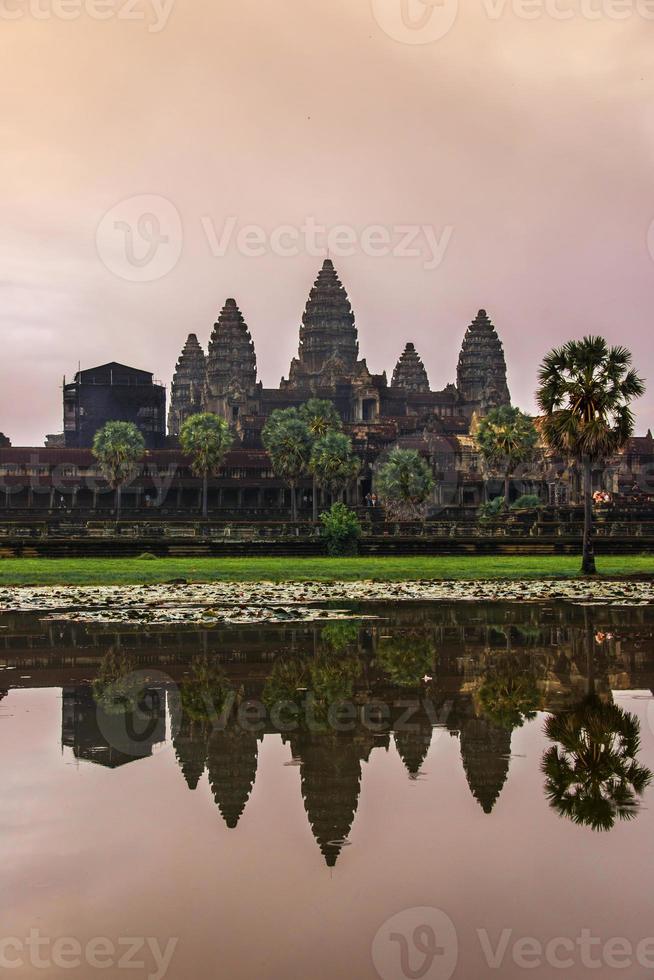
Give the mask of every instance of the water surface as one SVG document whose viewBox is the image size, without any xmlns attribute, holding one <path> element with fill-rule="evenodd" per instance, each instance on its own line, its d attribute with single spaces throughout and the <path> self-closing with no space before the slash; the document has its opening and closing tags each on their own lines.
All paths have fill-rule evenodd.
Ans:
<svg viewBox="0 0 654 980">
<path fill-rule="evenodd" d="M 654 933 L 651 911 L 652 788 L 630 789 L 624 766 L 654 767 L 652 608 L 558 604 L 449 604 L 355 605 L 352 622 L 176 631 L 47 622 L 23 613 L 0 618 L 0 730 L 3 938 L 73 937 L 85 952 L 92 940 L 104 936 L 125 955 L 128 937 L 177 940 L 166 977 L 191 978 L 433 978 L 604 976 L 642 977 L 654 963 L 654 947 L 637 946 Z M 586 726 L 612 725 L 613 774 L 586 764 L 586 781 L 571 802 L 563 777 L 552 786 L 552 752 L 564 759 L 553 718 L 565 723 L 582 745 Z M 134 958 L 144 965 L 127 973 L 110 954 L 108 968 L 48 966 L 48 976 L 157 976 L 148 945 Z M 641 747 L 627 761 L 619 733 L 629 713 L 639 720 Z M 22 962 L 8 976 L 44 976 L 25 950 L 6 954 Z M 490 967 L 487 950 L 501 943 L 498 970 Z M 583 929 L 594 938 L 584 949 Z M 529 937 L 539 945 L 514 946 Z"/>
</svg>

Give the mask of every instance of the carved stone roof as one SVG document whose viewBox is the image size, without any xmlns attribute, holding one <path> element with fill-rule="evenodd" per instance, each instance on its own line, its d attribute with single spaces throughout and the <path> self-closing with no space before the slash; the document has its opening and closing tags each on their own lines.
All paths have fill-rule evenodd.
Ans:
<svg viewBox="0 0 654 980">
<path fill-rule="evenodd" d="M 235 300 L 230 298 L 226 302 L 214 327 L 209 346 L 207 370 L 208 385 L 212 395 L 222 395 L 235 385 L 246 392 L 253 389 L 257 382 L 257 367 L 255 350 L 251 335 Z"/>
<path fill-rule="evenodd" d="M 357 373 L 359 346 L 354 314 L 346 292 L 330 259 L 326 259 L 310 293 L 302 319 L 298 357 L 292 362 L 289 379 L 291 385 L 297 386 L 312 376 L 319 376 L 325 371 L 329 376 L 329 382 L 333 383 L 334 376 L 349 378 Z"/>
<path fill-rule="evenodd" d="M 510 395 L 507 383 L 507 371 L 503 346 L 495 329 L 485 310 L 481 310 L 466 332 L 459 359 L 457 377 L 457 385 L 463 399 L 468 402 L 479 402 L 484 409 L 510 404 Z"/>
<path fill-rule="evenodd" d="M 392 381 L 392 386 L 414 392 L 422 392 L 426 393 L 430 391 L 430 382 L 424 364 L 416 350 L 413 343 L 408 343 L 395 368 Z"/>
<path fill-rule="evenodd" d="M 195 333 L 190 333 L 177 362 L 171 388 L 171 398 L 168 423 L 171 435 L 178 435 L 183 421 L 191 415 L 202 410 L 202 395 L 206 380 L 207 363 L 205 354 Z"/>
</svg>

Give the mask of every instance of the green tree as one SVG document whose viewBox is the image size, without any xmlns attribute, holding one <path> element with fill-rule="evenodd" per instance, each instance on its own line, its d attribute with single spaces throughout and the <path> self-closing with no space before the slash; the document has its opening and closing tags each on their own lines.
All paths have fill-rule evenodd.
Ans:
<svg viewBox="0 0 654 980">
<path fill-rule="evenodd" d="M 300 407 L 300 416 L 307 425 L 314 445 L 330 432 L 339 432 L 342 427 L 341 417 L 332 401 L 322 399 L 312 398 Z M 315 523 L 318 519 L 318 481 L 313 473 L 313 518 Z"/>
<path fill-rule="evenodd" d="M 217 473 L 232 445 L 233 438 L 226 420 L 212 413 L 201 413 L 189 417 L 182 425 L 179 438 L 183 451 L 192 457 L 192 471 L 203 479 L 202 500 L 202 510 L 204 519 L 208 517 L 208 477 Z"/>
<path fill-rule="evenodd" d="M 309 469 L 313 476 L 316 483 L 322 488 L 328 490 L 332 498 L 339 496 L 357 476 L 361 466 L 359 458 L 353 453 L 351 439 L 346 435 L 339 432 L 331 431 L 314 442 L 309 463 Z"/>
<path fill-rule="evenodd" d="M 625 347 L 609 347 L 603 337 L 589 336 L 580 341 L 571 341 L 562 347 L 552 350 L 544 359 L 539 374 L 538 404 L 543 413 L 541 431 L 546 443 L 551 450 L 571 460 L 583 469 L 584 524 L 582 573 L 596 574 L 593 540 L 592 483 L 593 467 L 609 458 L 624 447 L 634 430 L 634 418 L 630 408 L 631 401 L 645 393 L 645 383 L 631 367 L 632 355 Z"/>
<path fill-rule="evenodd" d="M 362 528 L 356 513 L 342 503 L 338 502 L 332 505 L 329 511 L 322 513 L 320 518 L 324 529 L 324 537 L 326 541 L 328 553 L 333 556 L 351 556 L 357 554 L 359 540 L 362 534 Z"/>
<path fill-rule="evenodd" d="M 533 720 L 540 705 L 540 697 L 534 674 L 520 658 L 510 658 L 493 665 L 486 672 L 477 695 L 480 708 L 484 716 L 496 726 L 510 730 L 524 726 L 524 722 Z"/>
<path fill-rule="evenodd" d="M 377 647 L 376 656 L 377 663 L 394 685 L 405 688 L 418 688 L 422 686 L 425 677 L 434 674 L 435 650 L 432 641 L 419 630 L 410 630 L 386 639 L 381 639 Z"/>
<path fill-rule="evenodd" d="M 589 698 L 579 706 L 548 718 L 544 727 L 547 738 L 556 743 L 544 755 L 541 767 L 546 777 L 545 791 L 551 806 L 561 815 L 597 831 L 611 830 L 617 820 L 631 820 L 636 816 L 642 795 L 653 779 L 652 772 L 637 762 L 640 745 L 640 726 L 637 718 L 614 704 L 604 704 L 596 698 Z"/>
<path fill-rule="evenodd" d="M 184 679 L 179 688 L 180 706 L 185 715 L 194 722 L 216 725 L 222 717 L 224 721 L 240 695 L 234 688 L 222 667 L 205 656 L 194 657 L 189 676 Z"/>
<path fill-rule="evenodd" d="M 103 474 L 115 491 L 116 520 L 120 520 L 123 486 L 135 473 L 137 464 L 145 451 L 145 442 L 142 434 L 132 422 L 112 421 L 105 424 L 95 435 L 92 448 L 93 454 L 99 464 Z"/>
<path fill-rule="evenodd" d="M 527 462 L 532 458 L 538 437 L 532 419 L 518 408 L 503 406 L 491 410 L 488 414 L 480 419 L 474 434 L 476 446 L 488 469 L 501 475 L 504 480 L 504 509 L 509 509 L 511 478 L 517 467 Z"/>
<path fill-rule="evenodd" d="M 277 410 L 272 413 L 262 432 L 262 441 L 270 457 L 274 471 L 278 477 L 288 483 L 291 491 L 291 516 L 293 521 L 297 521 L 297 485 L 307 471 L 311 454 L 312 444 L 311 434 L 307 425 L 295 408 Z"/>
<path fill-rule="evenodd" d="M 387 459 L 378 470 L 375 483 L 384 505 L 392 515 L 401 518 L 424 517 L 426 504 L 434 486 L 434 480 L 430 466 L 417 451 L 403 449 L 396 447 L 390 453 Z"/>
</svg>

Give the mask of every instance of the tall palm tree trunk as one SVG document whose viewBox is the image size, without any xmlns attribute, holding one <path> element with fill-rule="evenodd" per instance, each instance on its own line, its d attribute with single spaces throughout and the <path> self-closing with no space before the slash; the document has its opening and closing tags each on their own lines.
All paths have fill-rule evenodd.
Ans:
<svg viewBox="0 0 654 980">
<path fill-rule="evenodd" d="M 504 510 L 508 511 L 510 506 L 510 498 L 511 482 L 510 473 L 506 472 L 504 480 Z"/>
<path fill-rule="evenodd" d="M 121 516 L 122 492 L 122 487 L 120 483 L 116 485 L 115 501 L 116 515 L 116 521 L 119 521 Z"/>
<path fill-rule="evenodd" d="M 293 522 L 297 522 L 297 503 L 296 488 L 295 483 L 290 483 L 291 501 L 291 519 Z"/>
<path fill-rule="evenodd" d="M 595 642 L 593 625 L 588 607 L 584 607 L 584 642 L 586 658 L 587 684 L 586 696 L 589 700 L 594 697 L 596 692 L 595 677 Z"/>
<path fill-rule="evenodd" d="M 315 524 L 318 520 L 318 486 L 316 477 L 314 474 L 313 479 L 313 521 Z"/>
<path fill-rule="evenodd" d="M 202 501 L 202 508 L 203 516 L 206 520 L 208 517 L 208 473 L 205 471 L 203 475 Z"/>
<path fill-rule="evenodd" d="M 584 457 L 583 464 L 583 475 L 584 521 L 583 544 L 582 575 L 593 575 L 597 574 L 594 551 L 593 538 L 592 480 L 592 462 L 589 457 Z"/>
</svg>

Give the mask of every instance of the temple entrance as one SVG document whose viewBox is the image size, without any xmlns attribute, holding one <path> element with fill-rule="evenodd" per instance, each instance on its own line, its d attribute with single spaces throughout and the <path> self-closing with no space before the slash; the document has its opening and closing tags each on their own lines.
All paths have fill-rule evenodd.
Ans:
<svg viewBox="0 0 654 980">
<path fill-rule="evenodd" d="M 374 421 L 377 417 L 377 399 L 372 398 L 362 400 L 362 421 Z"/>
</svg>

